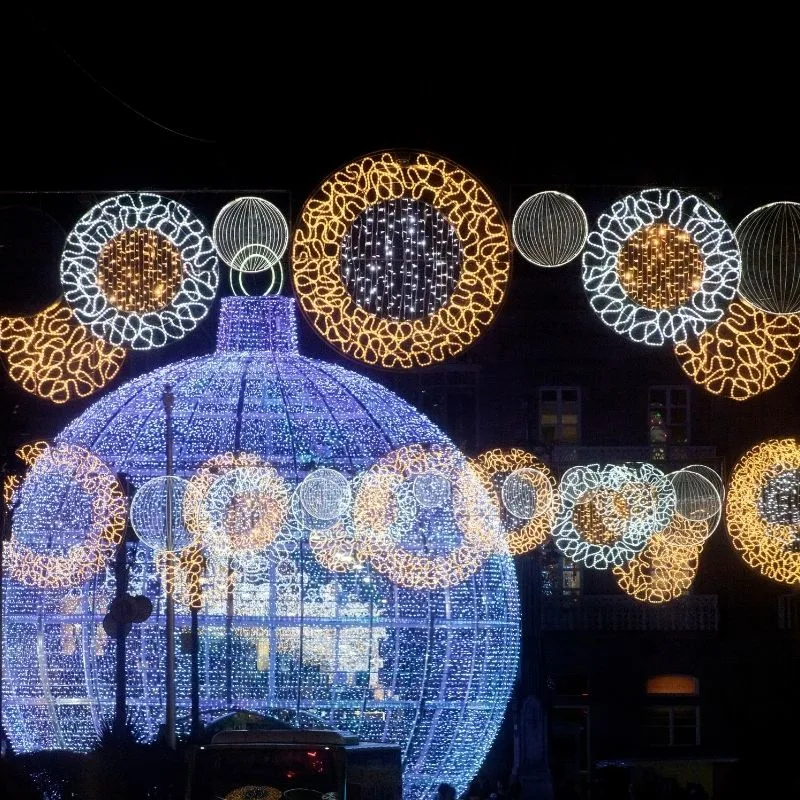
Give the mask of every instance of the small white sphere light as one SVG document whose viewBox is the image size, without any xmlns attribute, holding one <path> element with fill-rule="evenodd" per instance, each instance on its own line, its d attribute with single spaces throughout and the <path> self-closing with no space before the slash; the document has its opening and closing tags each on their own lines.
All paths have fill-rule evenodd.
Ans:
<svg viewBox="0 0 800 800">
<path fill-rule="evenodd" d="M 438 508 L 443 506 L 450 500 L 451 488 L 449 479 L 441 473 L 436 471 L 429 471 L 419 475 L 414 479 L 413 486 L 414 497 L 421 508 Z"/>
<path fill-rule="evenodd" d="M 276 206 L 263 198 L 247 196 L 233 200 L 222 208 L 215 219 L 212 230 L 212 240 L 221 259 L 231 268 L 243 272 L 262 272 L 278 264 L 288 245 L 289 235 L 288 225 L 284 216 Z"/>
<path fill-rule="evenodd" d="M 298 488 L 299 501 L 304 511 L 311 517 L 317 520 L 328 521 L 336 520 L 346 512 L 352 501 L 350 483 L 344 475 L 336 470 L 328 468 L 320 468 L 313 471 L 306 476 Z"/>
<path fill-rule="evenodd" d="M 763 311 L 773 314 L 800 314 L 800 203 L 783 201 L 773 203 L 757 208 L 744 217 L 734 232 L 741 252 L 741 277 L 738 291 L 750 304 Z"/>
<path fill-rule="evenodd" d="M 667 475 L 674 488 L 676 497 L 675 513 L 691 521 L 709 521 L 720 513 L 722 503 L 719 493 L 710 480 L 702 475 L 690 469 L 680 469 Z"/>
<path fill-rule="evenodd" d="M 526 199 L 517 210 L 512 221 L 512 238 L 517 249 L 524 258 L 535 265 L 548 268 L 562 266 L 573 260 L 581 253 L 588 235 L 588 222 L 585 213 L 579 203 L 571 196 L 555 191 L 543 191 Z"/>
<path fill-rule="evenodd" d="M 504 506 L 509 513 L 519 519 L 530 520 L 536 515 L 536 490 L 537 484 L 535 477 L 538 470 L 524 467 L 513 471 L 504 479 L 501 490 L 501 498 Z"/>
<path fill-rule="evenodd" d="M 146 481 L 136 492 L 131 503 L 130 516 L 131 525 L 142 543 L 154 550 L 165 550 L 166 543 L 167 498 L 170 493 L 172 502 L 171 508 L 173 543 L 173 550 L 178 551 L 192 543 L 193 536 L 186 528 L 183 521 L 183 502 L 188 482 L 180 477 L 172 476 L 159 476 Z"/>
</svg>

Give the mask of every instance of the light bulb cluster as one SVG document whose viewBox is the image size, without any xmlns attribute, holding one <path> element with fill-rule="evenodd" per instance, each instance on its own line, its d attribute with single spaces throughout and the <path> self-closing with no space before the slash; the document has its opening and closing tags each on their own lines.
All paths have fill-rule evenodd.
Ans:
<svg viewBox="0 0 800 800">
<path fill-rule="evenodd" d="M 498 206 L 477 179 L 446 159 L 423 153 L 404 155 L 386 152 L 356 160 L 330 176 L 305 203 L 293 235 L 292 276 L 299 304 L 314 328 L 340 352 L 366 363 L 392 368 L 427 366 L 458 354 L 489 326 L 505 293 L 510 271 L 510 244 L 507 225 Z"/>
</svg>

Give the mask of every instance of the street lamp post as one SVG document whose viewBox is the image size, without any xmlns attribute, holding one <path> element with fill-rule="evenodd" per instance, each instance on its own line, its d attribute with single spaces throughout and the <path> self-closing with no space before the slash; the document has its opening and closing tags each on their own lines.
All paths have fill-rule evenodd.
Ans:
<svg viewBox="0 0 800 800">
<path fill-rule="evenodd" d="M 176 746 L 176 708 L 175 685 L 175 612 L 173 592 L 168 590 L 166 594 L 166 637 L 167 641 L 166 676 L 166 726 L 165 735 L 167 747 L 174 750 Z M 174 402 L 174 395 L 170 384 L 165 384 L 162 396 L 166 425 L 166 478 L 173 476 L 173 446 L 172 413 Z M 165 532 L 167 559 L 171 559 L 174 547 L 173 528 L 172 491 L 167 480 Z"/>
</svg>

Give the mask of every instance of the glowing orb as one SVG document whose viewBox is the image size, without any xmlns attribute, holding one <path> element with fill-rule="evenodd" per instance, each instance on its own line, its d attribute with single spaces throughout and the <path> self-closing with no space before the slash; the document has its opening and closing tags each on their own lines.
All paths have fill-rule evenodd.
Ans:
<svg viewBox="0 0 800 800">
<path fill-rule="evenodd" d="M 702 475 L 690 469 L 682 469 L 666 475 L 673 487 L 676 496 L 675 513 L 691 521 L 709 521 L 717 518 L 720 513 L 722 501 L 717 490 L 710 480 Z"/>
<path fill-rule="evenodd" d="M 221 259 L 234 270 L 242 272 L 260 272 L 271 268 L 279 263 L 288 245 L 289 231 L 285 217 L 275 205 L 265 199 L 257 197 L 241 197 L 225 205 L 217 215 L 212 228 L 212 240 Z"/>
<path fill-rule="evenodd" d="M 713 394 L 741 401 L 770 390 L 781 380 L 787 376 L 796 360 L 800 346 L 800 316 L 771 315 L 754 308 L 747 302 L 735 300 L 730 305 L 724 318 L 701 334 L 696 340 L 676 344 L 675 353 L 683 370 L 690 378 Z"/>
<path fill-rule="evenodd" d="M 543 267 L 556 267 L 564 265 L 575 259 L 582 251 L 588 235 L 588 224 L 585 212 L 577 201 L 568 195 L 555 191 L 544 191 L 527 198 L 519 207 L 513 217 L 511 231 L 514 244 L 524 258 L 535 265 Z"/>
<path fill-rule="evenodd" d="M 737 226 L 735 234 L 741 252 L 742 268 L 739 294 L 755 307 L 770 314 L 800 314 L 800 203 L 783 201 L 769 204 L 751 211 Z"/>
<path fill-rule="evenodd" d="M 450 500 L 451 492 L 450 482 L 447 477 L 438 472 L 433 471 L 420 474 L 414 479 L 413 486 L 414 497 L 420 507 L 425 508 L 438 508 L 443 506 Z"/>
<path fill-rule="evenodd" d="M 193 540 L 192 534 L 188 532 L 183 523 L 183 502 L 188 482 L 181 478 L 173 476 L 163 476 L 150 479 L 137 489 L 131 502 L 130 515 L 131 524 L 140 540 L 153 550 L 165 549 L 166 542 L 167 500 L 171 500 L 171 509 L 173 544 L 172 549 L 176 551 L 187 547 Z"/>
<path fill-rule="evenodd" d="M 123 194 L 104 200 L 85 213 L 69 234 L 61 259 L 61 279 L 66 298 L 79 322 L 87 326 L 93 334 L 113 344 L 144 350 L 163 346 L 191 331 L 207 313 L 216 293 L 219 278 L 217 257 L 203 223 L 181 204 L 152 194 Z"/>
<path fill-rule="evenodd" d="M 406 157 L 388 151 L 352 162 L 325 180 L 303 207 L 292 240 L 292 277 L 298 302 L 314 329 L 339 351 L 362 362 L 390 368 L 425 366 L 458 354 L 489 326 L 505 293 L 510 267 L 510 245 L 506 221 L 486 189 L 462 168 L 442 158 L 419 152 Z"/>
<path fill-rule="evenodd" d="M 725 510 L 728 531 L 734 545 L 748 564 L 773 580 L 791 584 L 800 584 L 800 515 L 798 511 L 800 464 L 800 445 L 794 438 L 767 440 L 750 449 L 734 467 L 729 484 Z"/>
<path fill-rule="evenodd" d="M 28 317 L 0 317 L 0 351 L 6 358 L 10 378 L 27 392 L 59 404 L 78 398 L 88 397 L 116 377 L 125 358 L 125 351 L 91 335 L 75 318 L 70 308 L 61 299 L 38 313 Z"/>
<path fill-rule="evenodd" d="M 16 490 L 12 537 L 4 552 L 4 565 L 13 579 L 28 585 L 49 588 L 78 586 L 103 569 L 112 557 L 116 546 L 121 540 L 127 514 L 126 502 L 116 477 L 98 457 L 81 447 L 64 443 L 46 449 L 33 463 L 22 486 Z"/>
<path fill-rule="evenodd" d="M 621 199 L 599 218 L 596 230 L 589 235 L 583 257 L 583 281 L 593 309 L 605 324 L 635 341 L 658 346 L 667 341 L 681 342 L 691 335 L 698 335 L 723 316 L 725 304 L 733 299 L 739 282 L 740 270 L 739 251 L 732 232 L 717 211 L 693 195 L 685 196 L 673 189 L 651 189 Z"/>
<path fill-rule="evenodd" d="M 299 500 L 305 512 L 314 519 L 329 522 L 337 519 L 346 511 L 352 500 L 349 481 L 346 477 L 336 470 L 328 468 L 318 468 L 307 475 L 298 487 Z"/>
</svg>

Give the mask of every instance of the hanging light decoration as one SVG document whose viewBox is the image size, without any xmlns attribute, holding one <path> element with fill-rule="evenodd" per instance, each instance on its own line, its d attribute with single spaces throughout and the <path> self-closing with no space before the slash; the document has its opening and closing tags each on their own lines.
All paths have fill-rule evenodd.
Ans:
<svg viewBox="0 0 800 800">
<path fill-rule="evenodd" d="M 572 261 L 582 252 L 588 233 L 588 224 L 586 215 L 579 203 L 569 195 L 556 191 L 543 191 L 529 197 L 518 208 L 513 218 L 511 230 L 513 242 L 522 256 L 534 265 L 542 267 L 560 267 Z"/>
<path fill-rule="evenodd" d="M 530 551 L 543 542 L 549 534 L 555 517 L 556 501 L 556 481 L 548 467 L 534 455 L 518 448 L 507 450 L 496 448 L 483 453 L 471 462 L 489 490 L 495 496 L 506 533 L 507 546 L 512 555 L 520 555 Z"/>
<path fill-rule="evenodd" d="M 175 476 L 158 476 L 147 481 L 137 489 L 131 502 L 130 513 L 131 525 L 142 543 L 154 550 L 160 550 L 166 547 L 167 502 L 169 497 L 171 504 L 173 551 L 179 551 L 193 543 L 193 536 L 186 528 L 183 522 L 183 503 L 188 481 Z"/>
<path fill-rule="evenodd" d="M 722 317 L 726 304 L 734 298 L 740 277 L 740 256 L 733 233 L 716 210 L 693 195 L 684 196 L 675 189 L 651 189 L 621 199 L 599 218 L 596 230 L 589 235 L 583 257 L 583 281 L 593 309 L 605 324 L 635 341 L 658 346 L 667 341 L 682 342 L 692 335 L 697 336 Z"/>
<path fill-rule="evenodd" d="M 418 505 L 423 508 L 441 508 L 451 501 L 451 487 L 450 482 L 446 476 L 436 471 L 432 471 L 417 475 L 413 482 L 413 495 Z"/>
<path fill-rule="evenodd" d="M 61 261 L 61 279 L 66 298 L 79 322 L 87 326 L 93 334 L 116 346 L 125 345 L 141 351 L 161 347 L 193 330 L 206 315 L 215 297 L 219 281 L 218 264 L 212 241 L 203 224 L 190 210 L 179 203 L 153 194 L 122 194 L 105 200 L 91 208 L 76 224 L 67 238 Z"/>
<path fill-rule="evenodd" d="M 800 203 L 783 201 L 773 203 L 757 208 L 744 217 L 735 230 L 735 234 L 741 253 L 742 269 L 739 294 L 755 307 L 769 314 L 800 314 Z"/>
<path fill-rule="evenodd" d="M 299 485 L 297 491 L 299 500 L 304 510 L 312 519 L 326 523 L 332 522 L 339 518 L 345 513 L 352 501 L 349 481 L 343 474 L 333 469 L 324 467 L 311 471 Z"/>
<path fill-rule="evenodd" d="M 219 256 L 232 270 L 245 273 L 261 272 L 277 266 L 288 245 L 289 231 L 285 217 L 275 205 L 263 198 L 249 196 L 235 199 L 222 208 L 215 219 L 212 229 L 212 240 Z"/>
<path fill-rule="evenodd" d="M 800 583 L 800 444 L 793 438 L 767 440 L 750 449 L 735 466 L 731 475 L 725 509 L 727 528 L 734 545 L 748 564 L 773 580 L 791 584 Z"/>
<path fill-rule="evenodd" d="M 722 501 L 716 488 L 709 479 L 690 469 L 681 469 L 666 475 L 674 489 L 676 497 L 675 510 L 676 514 L 692 521 L 707 521 L 716 520 L 721 513 Z"/>
<path fill-rule="evenodd" d="M 491 322 L 504 295 L 510 271 L 510 245 L 507 226 L 500 209 L 480 182 L 460 167 L 443 158 L 424 153 L 402 154 L 384 152 L 354 161 L 327 178 L 303 206 L 292 240 L 292 277 L 299 304 L 316 331 L 341 352 L 362 362 L 395 369 L 426 366 L 457 354 L 478 337 Z"/>
<path fill-rule="evenodd" d="M 23 389 L 31 394 L 58 404 L 89 396 L 115 378 L 119 372 L 125 357 L 125 351 L 94 336 L 76 320 L 71 309 L 61 299 L 30 317 L 0 316 L 0 351 L 5 357 L 8 367 L 9 377 Z"/>
</svg>

